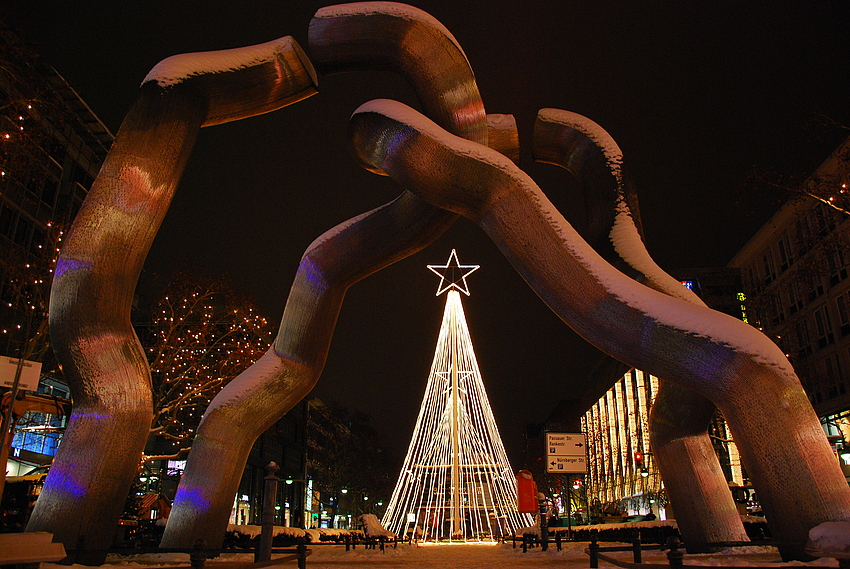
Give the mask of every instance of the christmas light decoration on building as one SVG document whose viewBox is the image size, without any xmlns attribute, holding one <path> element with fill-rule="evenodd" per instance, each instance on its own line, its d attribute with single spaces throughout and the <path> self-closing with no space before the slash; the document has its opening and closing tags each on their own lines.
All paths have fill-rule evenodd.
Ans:
<svg viewBox="0 0 850 569">
<path fill-rule="evenodd" d="M 436 295 L 448 292 L 442 323 L 423 401 L 405 461 L 391 500 L 382 521 L 384 526 L 399 535 L 413 533 L 423 541 L 492 540 L 531 524 L 531 515 L 517 513 L 515 478 L 507 458 L 486 394 L 464 315 L 460 293 L 469 294 L 466 278 L 480 266 L 459 264 L 456 253 L 453 249 L 446 265 L 428 265 L 429 269 L 442 278 Z"/>
</svg>

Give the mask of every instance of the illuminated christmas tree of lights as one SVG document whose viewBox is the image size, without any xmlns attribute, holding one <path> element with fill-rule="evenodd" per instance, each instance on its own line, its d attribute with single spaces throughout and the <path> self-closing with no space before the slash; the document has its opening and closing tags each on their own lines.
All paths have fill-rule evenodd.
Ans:
<svg viewBox="0 0 850 569">
<path fill-rule="evenodd" d="M 448 292 L 440 333 L 423 401 L 405 461 L 392 497 L 382 521 L 384 527 L 399 535 L 414 531 L 423 541 L 469 540 L 493 540 L 514 530 L 531 524 L 531 515 L 517 513 L 515 477 L 507 458 L 488 400 L 474 352 L 459 293 L 469 294 L 466 278 L 480 266 L 476 265 L 460 265 L 453 249 L 446 265 L 428 265 L 429 269 L 442 278 L 436 295 Z"/>
</svg>

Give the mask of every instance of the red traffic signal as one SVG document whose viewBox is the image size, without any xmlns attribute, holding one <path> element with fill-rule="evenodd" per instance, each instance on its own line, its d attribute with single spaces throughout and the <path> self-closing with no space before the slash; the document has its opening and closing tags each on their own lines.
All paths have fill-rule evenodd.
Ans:
<svg viewBox="0 0 850 569">
<path fill-rule="evenodd" d="M 634 455 L 634 459 L 636 464 L 638 465 L 642 465 L 644 458 L 644 457 L 643 453 L 639 452 L 635 452 Z"/>
</svg>

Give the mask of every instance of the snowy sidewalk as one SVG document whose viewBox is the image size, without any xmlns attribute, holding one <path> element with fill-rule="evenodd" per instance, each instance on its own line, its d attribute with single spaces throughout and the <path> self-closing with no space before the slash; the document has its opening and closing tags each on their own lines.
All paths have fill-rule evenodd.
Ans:
<svg viewBox="0 0 850 569">
<path fill-rule="evenodd" d="M 307 569 L 337 569 L 343 567 L 357 567 L 381 569 L 398 569 L 415 567 L 473 569 L 493 567 L 502 568 L 589 568 L 589 558 L 584 552 L 588 542 L 566 543 L 561 553 L 552 545 L 546 553 L 535 547 L 523 555 L 521 548 L 514 549 L 509 545 L 464 544 L 452 545 L 424 545 L 420 547 L 401 545 L 396 549 L 389 548 L 384 552 L 359 548 L 346 552 L 344 546 L 313 546 L 307 561 Z M 686 556 L 685 564 L 712 566 L 730 566 L 775 567 L 779 562 L 779 555 L 773 547 L 752 546 L 721 554 Z M 136 569 L 155 567 L 166 569 L 170 566 L 189 565 L 188 554 L 150 554 L 122 558 L 110 556 L 103 569 Z M 226 554 L 207 562 L 206 569 L 215 569 L 216 564 L 239 562 L 249 564 L 254 560 L 251 554 Z M 644 563 L 667 563 L 664 553 L 659 551 L 644 551 Z M 810 563 L 792 563 L 801 567 L 839 567 L 835 559 L 821 559 Z M 273 566 L 284 569 L 297 568 L 296 561 L 292 561 Z M 70 569 L 65 566 L 43 563 L 40 569 Z M 631 554 L 623 552 L 611 555 L 631 561 Z M 615 567 L 600 560 L 600 569 Z M 92 569 L 81 565 L 71 565 L 71 569 Z"/>
</svg>

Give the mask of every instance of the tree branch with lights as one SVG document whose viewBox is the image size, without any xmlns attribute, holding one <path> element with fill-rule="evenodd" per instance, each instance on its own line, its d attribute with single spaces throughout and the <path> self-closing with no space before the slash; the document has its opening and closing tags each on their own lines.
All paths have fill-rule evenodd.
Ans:
<svg viewBox="0 0 850 569">
<path fill-rule="evenodd" d="M 148 356 L 151 369 L 154 414 L 150 434 L 170 445 L 172 450 L 142 456 L 144 462 L 181 458 L 189 451 L 194 434 L 206 406 L 224 385 L 259 358 L 268 348 L 271 338 L 266 319 L 258 314 L 248 299 L 236 294 L 224 279 L 202 277 L 181 271 L 164 286 L 161 294 L 151 308 L 149 322 L 136 326 Z"/>
</svg>

